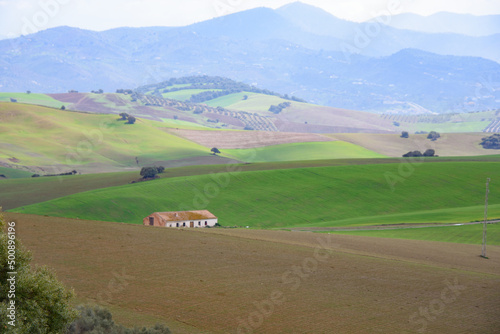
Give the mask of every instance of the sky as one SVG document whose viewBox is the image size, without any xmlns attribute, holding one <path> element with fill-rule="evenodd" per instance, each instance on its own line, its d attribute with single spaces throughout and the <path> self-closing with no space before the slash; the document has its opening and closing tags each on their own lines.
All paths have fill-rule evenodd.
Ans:
<svg viewBox="0 0 500 334">
<path fill-rule="evenodd" d="M 49 28 L 64 25 L 99 31 L 120 27 L 169 26 L 182 26 L 220 16 L 258 7 L 277 8 L 297 0 L 0 0 L 0 38 L 15 37 L 32 33 Z M 365 21 L 382 14 L 386 14 L 392 10 L 391 14 L 412 13 L 427 15 L 443 11 L 479 15 L 500 14 L 500 0 L 302 0 L 301 2 L 319 7 L 340 18 L 355 21 Z"/>
</svg>

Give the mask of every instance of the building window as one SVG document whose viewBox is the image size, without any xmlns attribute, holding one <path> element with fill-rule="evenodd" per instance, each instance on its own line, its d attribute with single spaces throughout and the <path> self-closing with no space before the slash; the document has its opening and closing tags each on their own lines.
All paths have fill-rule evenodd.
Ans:
<svg viewBox="0 0 500 334">
<path fill-rule="evenodd" d="M 187 226 L 186 225 L 185 221 L 183 224 L 183 227 Z"/>
<path fill-rule="evenodd" d="M 179 223 L 176 223 L 176 227 L 179 227 Z"/>
<path fill-rule="evenodd" d="M 198 225 L 199 226 L 201 226 L 201 222 L 199 220 Z"/>
<path fill-rule="evenodd" d="M 154 225 L 154 217 L 149 217 L 149 225 L 152 226 Z"/>
<path fill-rule="evenodd" d="M 205 226 L 207 226 L 207 221 L 205 221 Z"/>
</svg>

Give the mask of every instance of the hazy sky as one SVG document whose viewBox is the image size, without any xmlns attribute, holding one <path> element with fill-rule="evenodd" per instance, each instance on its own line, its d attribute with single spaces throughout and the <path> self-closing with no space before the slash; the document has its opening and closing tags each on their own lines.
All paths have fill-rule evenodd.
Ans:
<svg viewBox="0 0 500 334">
<path fill-rule="evenodd" d="M 295 1 L 291 0 L 110 0 L 0 0 L 0 38 L 17 36 L 57 26 L 65 25 L 98 31 L 125 26 L 135 27 L 148 26 L 181 26 L 240 11 L 261 6 L 276 8 Z M 363 21 L 381 14 L 389 8 L 394 8 L 393 4 L 400 5 L 397 13 L 411 12 L 423 15 L 428 15 L 442 11 L 479 15 L 500 14 L 500 0 L 303 0 L 301 1 L 321 8 L 338 17 L 353 21 Z"/>
</svg>

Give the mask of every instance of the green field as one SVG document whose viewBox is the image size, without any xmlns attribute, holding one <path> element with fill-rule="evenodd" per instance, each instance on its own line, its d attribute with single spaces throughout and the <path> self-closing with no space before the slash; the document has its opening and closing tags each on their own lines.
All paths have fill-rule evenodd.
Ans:
<svg viewBox="0 0 500 334">
<path fill-rule="evenodd" d="M 383 158 L 384 156 L 359 146 L 350 143 L 339 141 L 332 141 L 330 142 L 315 142 L 303 143 L 285 144 L 249 149 L 225 149 L 224 153 L 232 156 L 241 161 L 250 162 L 294 161 L 299 160 L 341 159 L 372 158 Z"/>
<path fill-rule="evenodd" d="M 252 93 L 241 93 L 241 99 L 231 104 L 226 106 L 225 108 L 233 110 L 262 113 L 272 114 L 268 111 L 271 105 L 276 105 L 288 101 L 279 97 L 271 95 L 260 94 Z M 248 99 L 243 101 L 243 95 L 248 95 Z M 213 100 L 208 102 L 215 101 Z"/>
<path fill-rule="evenodd" d="M 0 160 L 26 166 L 52 166 L 56 165 L 71 166 L 83 166 L 89 164 L 120 167 L 136 167 L 135 157 L 137 157 L 142 165 L 159 161 L 173 160 L 207 155 L 208 149 L 202 146 L 163 131 L 158 125 L 168 126 L 164 123 L 139 119 L 135 124 L 131 125 L 117 119 L 115 115 L 88 114 L 64 111 L 37 106 L 9 103 L 0 103 Z M 62 172 L 71 167 L 65 168 L 61 167 Z"/>
<path fill-rule="evenodd" d="M 239 92 L 241 93 L 236 93 L 227 95 L 205 102 L 204 103 L 212 107 L 219 107 L 234 109 L 231 106 L 241 101 L 244 101 L 244 97 L 245 95 L 249 97 L 256 95 L 260 95 L 265 96 L 265 95 L 248 92 Z"/>
<path fill-rule="evenodd" d="M 465 225 L 457 226 L 453 225 L 447 226 L 397 229 L 387 230 L 359 231 L 333 231 L 327 233 L 343 234 L 359 236 L 366 236 L 384 238 L 406 239 L 417 240 L 422 240 L 468 244 L 482 244 L 483 224 L 478 224 L 474 225 Z M 487 224 L 487 244 L 500 246 L 500 224 Z"/>
<path fill-rule="evenodd" d="M 460 223 L 463 208 L 478 207 L 484 203 L 484 184 L 486 177 L 494 177 L 499 174 L 498 163 L 471 162 L 443 163 L 423 163 L 404 177 L 392 189 L 385 177 L 396 176 L 406 167 L 402 164 L 390 164 L 305 168 L 299 169 L 215 174 L 173 178 L 91 191 L 15 209 L 14 212 L 140 224 L 143 218 L 152 212 L 200 209 L 208 209 L 219 217 L 221 224 L 227 226 L 247 226 L 263 228 L 278 228 L 308 226 L 324 226 L 373 225 L 371 221 L 346 223 L 338 221 L 357 218 L 402 214 L 409 214 L 399 219 L 389 219 L 390 223 L 407 223 L 410 217 L 422 215 L 422 211 L 449 209 L 448 215 L 454 215 Z M 490 203 L 492 207 L 491 218 L 499 214 L 500 195 L 498 183 L 491 182 Z M 480 220 L 484 214 L 481 209 L 467 219 Z M 426 222 L 414 218 L 411 222 Z"/>
<path fill-rule="evenodd" d="M 16 169 L 11 168 L 3 167 L 0 166 L 0 175 L 4 175 L 9 179 L 26 178 L 31 177 L 32 173 L 27 171 Z"/>
<path fill-rule="evenodd" d="M 29 94 L 25 93 L 0 93 L 0 102 L 10 102 L 10 98 L 17 99 L 18 103 L 34 104 L 57 108 L 59 108 L 64 105 L 64 103 L 44 94 L 40 94 L 32 93 Z"/>
</svg>

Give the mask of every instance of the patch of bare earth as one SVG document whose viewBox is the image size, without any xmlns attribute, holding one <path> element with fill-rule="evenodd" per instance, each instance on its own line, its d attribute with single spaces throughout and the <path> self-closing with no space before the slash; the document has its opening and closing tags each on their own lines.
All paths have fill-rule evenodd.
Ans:
<svg viewBox="0 0 500 334">
<path fill-rule="evenodd" d="M 216 147 L 220 149 L 242 149 L 262 147 L 266 146 L 283 144 L 307 142 L 324 142 L 333 141 L 335 139 L 312 133 L 287 133 L 277 132 L 255 131 L 216 131 L 194 130 L 180 130 L 168 129 L 169 132 L 197 143 L 206 147 Z"/>
<path fill-rule="evenodd" d="M 25 246 L 33 252 L 34 263 L 54 267 L 60 280 L 75 290 L 80 302 L 92 302 L 104 305 L 112 309 L 118 322 L 127 325 L 150 325 L 160 320 L 177 333 L 473 333 L 496 333 L 500 327 L 500 247 L 490 247 L 488 260 L 479 258 L 480 247 L 476 246 L 292 232 L 217 229 L 203 230 L 183 230 L 6 213 L 6 218 L 17 222 L 17 236 Z"/>
</svg>

